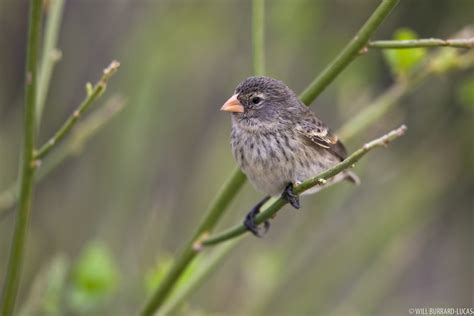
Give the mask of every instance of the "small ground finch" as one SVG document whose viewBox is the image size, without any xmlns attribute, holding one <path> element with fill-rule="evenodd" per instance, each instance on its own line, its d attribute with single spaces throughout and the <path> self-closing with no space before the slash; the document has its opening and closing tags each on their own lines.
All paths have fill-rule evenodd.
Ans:
<svg viewBox="0 0 474 316">
<path fill-rule="evenodd" d="M 295 208 L 300 208 L 299 197 L 292 192 L 293 186 L 319 174 L 326 169 L 342 161 L 347 155 L 344 146 L 323 122 L 307 107 L 299 100 L 295 93 L 282 82 L 268 77 L 249 77 L 238 85 L 232 97 L 222 106 L 221 110 L 232 112 L 232 125 L 231 140 L 233 155 L 237 163 L 256 189 L 267 195 L 264 199 L 257 204 L 245 217 L 244 224 L 255 236 L 263 235 L 255 223 L 255 217 L 264 203 L 272 196 L 280 195 Z M 353 173 L 345 171 L 327 182 L 326 186 L 344 179 L 357 182 L 357 178 Z M 309 190 L 304 193 L 313 193 L 321 189 L 321 185 Z M 268 221 L 263 224 L 265 233 L 269 227 Z"/>
</svg>

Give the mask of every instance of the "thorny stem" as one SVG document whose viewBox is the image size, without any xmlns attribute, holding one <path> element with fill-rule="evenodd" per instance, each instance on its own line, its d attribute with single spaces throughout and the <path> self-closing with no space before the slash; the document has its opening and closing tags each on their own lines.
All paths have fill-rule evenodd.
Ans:
<svg viewBox="0 0 474 316">
<path fill-rule="evenodd" d="M 29 10 L 29 25 L 26 62 L 25 95 L 25 99 L 23 119 L 23 146 L 21 155 L 20 176 L 19 206 L 9 256 L 6 277 L 0 305 L 2 315 L 7 316 L 12 315 L 14 311 L 16 298 L 18 294 L 22 267 L 23 265 L 30 213 L 35 171 L 36 167 L 33 160 L 36 137 L 36 120 L 35 113 L 37 86 L 37 60 L 39 47 L 41 28 L 42 6 L 42 0 L 31 0 Z"/>
<path fill-rule="evenodd" d="M 54 147 L 57 144 L 64 139 L 77 122 L 83 113 L 88 110 L 95 100 L 99 98 L 105 90 L 107 85 L 108 81 L 111 77 L 117 70 L 120 65 L 120 63 L 116 61 L 112 61 L 110 65 L 105 69 L 101 78 L 91 91 L 88 91 L 88 94 L 86 98 L 73 113 L 65 122 L 62 126 L 34 155 L 34 159 L 38 161 L 45 157 Z"/>
</svg>

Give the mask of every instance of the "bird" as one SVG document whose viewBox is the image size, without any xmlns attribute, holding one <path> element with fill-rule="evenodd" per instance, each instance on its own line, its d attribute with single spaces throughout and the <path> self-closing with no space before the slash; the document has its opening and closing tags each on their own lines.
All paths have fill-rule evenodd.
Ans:
<svg viewBox="0 0 474 316">
<path fill-rule="evenodd" d="M 279 196 L 296 209 L 300 208 L 299 196 L 293 193 L 293 187 L 335 165 L 347 157 L 346 149 L 337 136 L 306 106 L 301 102 L 297 96 L 286 84 L 279 80 L 263 76 L 253 76 L 245 79 L 239 83 L 231 97 L 222 106 L 221 111 L 231 112 L 231 144 L 233 156 L 238 165 L 257 191 L 264 193 L 265 197 L 252 208 L 244 218 L 244 227 L 258 237 L 262 236 L 268 231 L 270 224 L 267 220 L 263 224 L 263 229 L 256 224 L 256 218 L 263 204 L 267 202 L 271 197 Z M 315 193 L 323 188 L 342 180 L 359 183 L 357 175 L 350 171 L 345 171 L 330 179 L 322 186 L 316 186 L 304 192 L 304 194 Z"/>
</svg>

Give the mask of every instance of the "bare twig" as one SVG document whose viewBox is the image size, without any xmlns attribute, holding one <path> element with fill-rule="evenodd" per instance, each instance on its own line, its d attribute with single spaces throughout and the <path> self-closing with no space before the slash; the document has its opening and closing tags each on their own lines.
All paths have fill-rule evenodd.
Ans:
<svg viewBox="0 0 474 316">
<path fill-rule="evenodd" d="M 35 154 L 34 159 L 36 160 L 40 160 L 46 156 L 54 147 L 59 142 L 64 139 L 77 122 L 83 113 L 88 110 L 95 100 L 99 98 L 105 90 L 107 85 L 108 81 L 117 70 L 121 64 L 116 61 L 112 61 L 110 65 L 105 69 L 101 78 L 88 94 L 86 98 L 72 114 L 66 121 L 63 125 Z"/>
<path fill-rule="evenodd" d="M 43 162 L 35 177 L 35 184 L 44 179 L 49 173 L 67 159 L 78 154 L 89 140 L 92 137 L 117 114 L 122 110 L 125 105 L 125 100 L 119 96 L 113 96 L 107 100 L 103 106 L 99 108 L 83 121 L 78 123 L 75 129 L 71 132 L 71 136 L 52 154 Z M 0 193 L 0 221 L 6 215 L 8 210 L 13 210 L 12 208 L 16 202 L 18 197 L 16 183 L 13 183 L 4 191 Z"/>
<path fill-rule="evenodd" d="M 390 88 L 376 98 L 367 106 L 360 111 L 345 124 L 337 133 L 345 141 L 352 138 L 374 123 L 377 122 L 405 96 L 415 89 L 419 85 L 429 78 L 435 75 L 442 75 L 452 71 L 468 69 L 474 66 L 474 51 L 454 50 L 439 49 L 428 55 L 422 65 L 411 71 L 401 80 L 394 82 Z"/>
<path fill-rule="evenodd" d="M 443 47 L 466 48 L 474 48 L 474 38 L 458 39 L 449 39 L 445 40 L 441 39 L 431 38 L 429 39 L 403 40 L 382 40 L 369 42 L 367 46 L 368 48 L 387 49 L 403 49 L 422 48 Z"/>
</svg>

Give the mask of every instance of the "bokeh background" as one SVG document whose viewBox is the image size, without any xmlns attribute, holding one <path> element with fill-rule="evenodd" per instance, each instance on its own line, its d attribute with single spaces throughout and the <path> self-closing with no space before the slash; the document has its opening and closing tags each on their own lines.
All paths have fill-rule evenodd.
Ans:
<svg viewBox="0 0 474 316">
<path fill-rule="evenodd" d="M 251 2 L 246 0 L 167 1 L 151 0 L 67 0 L 58 45 L 63 56 L 55 68 L 40 130 L 40 142 L 46 141 L 85 96 L 85 82 L 95 82 L 112 58 L 123 64 L 103 96 L 73 135 L 80 145 L 63 147 L 51 158 L 53 167 L 45 173 L 35 192 L 19 309 L 27 315 L 133 315 L 159 282 L 177 251 L 190 237 L 206 207 L 235 166 L 229 146 L 230 117 L 218 109 L 240 81 L 251 74 Z M 220 260 L 179 309 L 172 314 L 181 315 L 407 315 L 410 307 L 474 307 L 473 203 L 474 155 L 474 71 L 469 67 L 429 76 L 375 123 L 346 142 L 350 151 L 404 122 L 410 127 L 407 135 L 386 149 L 372 152 L 355 167 L 363 183 L 357 187 L 342 183 L 314 196 L 304 197 L 299 212 L 286 207 L 272 222 L 272 229 L 262 240 L 247 235 Z M 279 0 L 266 3 L 266 74 L 284 81 L 298 94 L 345 45 L 377 5 L 378 1 Z M 27 24 L 27 1 L 1 0 L 0 5 L 0 192 L 10 187 L 17 175 L 21 136 L 24 62 Z M 357 59 L 312 105 L 312 109 L 336 131 L 398 80 L 381 51 L 372 50 Z M 474 21 L 474 2 L 470 0 L 403 0 L 376 33 L 375 39 L 388 39 L 401 27 L 409 27 L 421 37 L 447 38 Z M 216 231 L 239 222 L 260 196 L 247 183 Z M 9 208 L 0 211 L 0 271 L 3 279 L 15 215 Z M 107 111 L 97 114 L 103 107 L 126 106 L 111 118 Z M 182 283 L 207 262 L 198 260 Z M 101 129 L 90 122 L 95 115 L 100 117 Z M 92 128 L 92 136 L 85 141 L 83 136 Z"/>
</svg>

